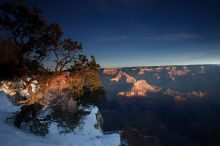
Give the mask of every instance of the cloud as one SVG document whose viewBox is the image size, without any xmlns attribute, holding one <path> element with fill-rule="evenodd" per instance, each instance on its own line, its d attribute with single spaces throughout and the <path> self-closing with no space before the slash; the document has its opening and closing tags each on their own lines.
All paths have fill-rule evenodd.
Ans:
<svg viewBox="0 0 220 146">
<path fill-rule="evenodd" d="M 195 37 L 197 35 L 190 33 L 174 33 L 172 34 L 166 34 L 154 36 L 146 37 L 147 40 L 155 40 L 168 41 L 172 41 L 185 40 L 189 40 Z"/>
</svg>

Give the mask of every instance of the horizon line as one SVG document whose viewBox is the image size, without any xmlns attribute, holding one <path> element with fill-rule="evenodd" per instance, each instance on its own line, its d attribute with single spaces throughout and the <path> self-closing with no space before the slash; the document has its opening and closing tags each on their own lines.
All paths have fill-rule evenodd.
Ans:
<svg viewBox="0 0 220 146">
<path fill-rule="evenodd" d="M 120 68 L 135 67 L 154 67 L 169 66 L 189 66 L 204 65 L 216 65 L 216 66 L 220 65 L 220 64 L 215 64 L 211 63 L 213 64 L 209 63 L 211 64 L 207 63 L 205 64 L 171 64 L 157 65 L 144 65 L 130 66 L 121 66 L 117 67 L 113 66 L 107 67 L 101 67 L 103 66 L 100 67 L 101 69 L 106 68 Z"/>
</svg>

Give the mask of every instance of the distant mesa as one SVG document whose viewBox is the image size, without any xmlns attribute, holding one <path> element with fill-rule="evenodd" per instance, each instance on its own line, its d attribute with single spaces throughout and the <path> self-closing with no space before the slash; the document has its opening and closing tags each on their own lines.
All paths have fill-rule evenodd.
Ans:
<svg viewBox="0 0 220 146">
<path fill-rule="evenodd" d="M 160 80 L 160 77 L 158 73 L 154 73 L 153 76 L 154 79 L 159 80 Z"/>
<path fill-rule="evenodd" d="M 201 98 L 205 96 L 207 94 L 205 92 L 199 91 L 191 91 L 193 92 L 189 92 L 186 94 L 190 97 L 200 97 Z"/>
<path fill-rule="evenodd" d="M 141 68 L 138 74 L 141 75 L 145 74 L 147 72 L 153 72 L 153 69 L 151 68 Z"/>
<path fill-rule="evenodd" d="M 154 68 L 142 68 L 140 69 L 138 74 L 141 75 L 143 75 L 148 72 L 154 72 L 158 73 L 162 71 L 164 69 L 161 67 L 158 67 Z"/>
<path fill-rule="evenodd" d="M 170 67 L 169 71 L 168 69 L 168 74 L 172 76 L 180 76 L 185 75 L 191 72 L 190 70 L 186 68 L 182 70 L 177 70 L 176 67 Z"/>
<path fill-rule="evenodd" d="M 104 68 L 103 72 L 104 74 L 113 75 L 117 74 L 117 70 L 114 68 Z"/>
<path fill-rule="evenodd" d="M 171 89 L 167 89 L 164 93 L 163 91 L 163 94 L 173 96 L 182 96 L 184 95 L 180 92 L 176 90 Z"/>
<path fill-rule="evenodd" d="M 168 89 L 164 92 L 163 93 L 163 94 L 173 96 L 175 99 L 175 101 L 180 102 L 186 101 L 188 97 L 197 97 L 201 98 L 205 96 L 206 94 L 205 92 L 199 91 L 193 91 L 185 93 L 182 93 L 178 91 L 172 89 Z"/>
<path fill-rule="evenodd" d="M 158 73 L 162 71 L 164 69 L 162 67 L 158 67 L 154 69 L 155 70 L 153 71 Z"/>
<path fill-rule="evenodd" d="M 121 71 L 117 73 L 116 77 L 111 79 L 111 81 L 119 82 L 120 79 L 124 76 L 126 78 L 126 82 L 129 83 L 135 83 L 136 81 L 137 80 L 133 77 L 124 72 Z"/>
<path fill-rule="evenodd" d="M 134 96 L 145 96 L 149 93 L 152 92 L 158 92 L 160 89 L 154 86 L 152 86 L 145 81 L 147 80 L 139 80 L 135 82 L 133 86 L 129 91 L 125 92 L 119 92 L 118 95 L 123 96 L 129 96 L 127 97 Z"/>
<path fill-rule="evenodd" d="M 184 94 L 178 91 L 172 89 L 168 89 L 164 92 L 162 93 L 166 95 L 173 96 L 175 100 L 175 101 L 180 102 L 186 101 L 187 98 L 186 98 Z"/>
<path fill-rule="evenodd" d="M 204 66 L 200 66 L 200 71 L 199 72 L 200 74 L 204 74 L 206 71 L 205 67 Z"/>
<path fill-rule="evenodd" d="M 170 79 L 175 80 L 175 76 L 182 76 L 190 73 L 191 72 L 188 68 L 187 70 L 187 67 L 183 67 L 183 69 L 181 70 L 177 70 L 176 67 L 172 66 L 168 66 L 170 67 L 166 67 L 167 72 L 168 70 L 168 74 L 170 78 Z"/>
</svg>

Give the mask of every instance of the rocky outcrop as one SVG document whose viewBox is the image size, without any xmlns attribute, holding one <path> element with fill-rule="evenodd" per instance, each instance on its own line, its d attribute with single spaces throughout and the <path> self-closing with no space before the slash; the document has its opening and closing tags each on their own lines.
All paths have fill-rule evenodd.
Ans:
<svg viewBox="0 0 220 146">
<path fill-rule="evenodd" d="M 120 79 L 124 76 L 126 78 L 126 82 L 129 83 L 135 83 L 136 81 L 137 80 L 133 77 L 124 72 L 121 72 L 121 71 L 117 73 L 116 77 L 111 79 L 111 81 L 119 82 Z"/>
<path fill-rule="evenodd" d="M 152 86 L 149 84 L 144 80 L 139 80 L 135 82 L 133 86 L 129 91 L 125 92 L 119 92 L 118 95 L 123 96 L 146 96 L 148 93 L 153 92 L 158 92 L 160 89 L 154 86 Z"/>
<path fill-rule="evenodd" d="M 117 70 L 113 68 L 104 68 L 103 73 L 104 74 L 113 75 L 117 74 Z"/>
</svg>

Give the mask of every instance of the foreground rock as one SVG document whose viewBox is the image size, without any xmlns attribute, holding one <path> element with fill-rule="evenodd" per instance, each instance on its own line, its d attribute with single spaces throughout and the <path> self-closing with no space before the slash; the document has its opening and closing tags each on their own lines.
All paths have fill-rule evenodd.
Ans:
<svg viewBox="0 0 220 146">
<path fill-rule="evenodd" d="M 129 91 L 125 92 L 119 92 L 118 95 L 123 96 L 146 96 L 148 93 L 153 92 L 158 92 L 160 89 L 154 86 L 152 86 L 149 84 L 144 80 L 139 80 L 135 82 L 133 86 Z"/>
</svg>

